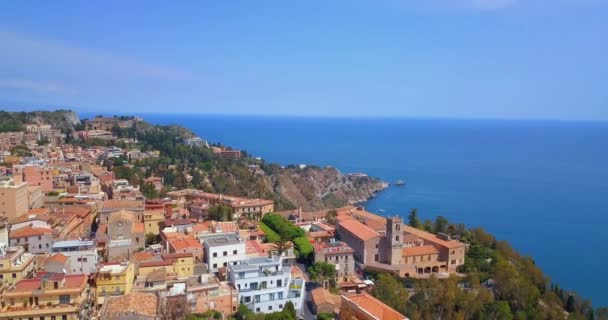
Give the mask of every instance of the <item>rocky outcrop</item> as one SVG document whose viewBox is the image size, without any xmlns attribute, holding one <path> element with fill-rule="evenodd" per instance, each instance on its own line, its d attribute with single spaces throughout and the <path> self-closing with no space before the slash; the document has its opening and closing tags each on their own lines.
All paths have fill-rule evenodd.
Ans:
<svg viewBox="0 0 608 320">
<path fill-rule="evenodd" d="M 274 178 L 276 182 L 275 192 L 295 206 L 300 207 L 305 211 L 329 208 L 335 208 L 346 205 L 363 202 L 372 197 L 379 191 L 387 187 L 387 183 L 375 178 L 360 174 L 354 175 L 344 175 L 338 169 L 331 167 L 320 168 L 316 167 L 308 167 L 303 169 L 295 168 L 286 168 L 275 174 Z"/>
</svg>

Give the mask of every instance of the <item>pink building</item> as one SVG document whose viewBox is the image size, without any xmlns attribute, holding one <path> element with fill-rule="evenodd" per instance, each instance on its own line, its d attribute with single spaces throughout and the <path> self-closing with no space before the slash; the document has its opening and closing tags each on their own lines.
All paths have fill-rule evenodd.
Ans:
<svg viewBox="0 0 608 320">
<path fill-rule="evenodd" d="M 13 166 L 13 177 L 16 183 L 27 182 L 31 186 L 41 186 L 44 193 L 49 192 L 53 190 L 53 170 L 49 167 L 26 165 L 22 166 Z"/>
</svg>

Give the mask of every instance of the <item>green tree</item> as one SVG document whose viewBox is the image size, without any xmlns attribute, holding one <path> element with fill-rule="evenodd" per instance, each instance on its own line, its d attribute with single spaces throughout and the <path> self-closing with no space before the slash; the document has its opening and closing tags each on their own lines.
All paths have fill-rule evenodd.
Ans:
<svg viewBox="0 0 608 320">
<path fill-rule="evenodd" d="M 321 283 L 325 287 L 335 288 L 336 283 L 335 280 L 336 274 L 335 265 L 323 262 L 317 262 L 308 268 L 308 270 L 311 280 Z"/>
<path fill-rule="evenodd" d="M 225 205 L 219 204 L 221 205 L 214 205 L 209 208 L 208 211 L 209 218 L 212 220 L 221 221 L 228 221 L 232 220 L 232 209 L 229 207 Z"/>
<path fill-rule="evenodd" d="M 433 232 L 436 233 L 440 233 L 438 232 L 445 233 L 446 231 L 446 229 L 449 222 L 448 221 L 445 217 L 441 216 L 437 216 L 434 223 L 433 228 Z"/>
<path fill-rule="evenodd" d="M 418 216 L 417 209 L 415 208 L 413 208 L 410 212 L 408 216 L 409 224 L 412 227 L 417 228 L 421 228 L 421 223 Z"/>
<path fill-rule="evenodd" d="M 296 310 L 294 304 L 290 301 L 288 301 L 285 305 L 282 313 L 287 317 L 291 318 L 292 319 L 296 319 L 297 315 Z"/>
<path fill-rule="evenodd" d="M 160 243 L 160 236 L 152 233 L 147 233 L 145 236 L 145 242 L 146 246 L 148 246 L 154 244 Z"/>
<path fill-rule="evenodd" d="M 158 198 L 158 193 L 153 184 L 147 183 L 142 183 L 140 186 L 140 190 L 142 193 L 147 199 L 151 199 Z"/>
<path fill-rule="evenodd" d="M 565 307 L 566 311 L 570 313 L 575 312 L 576 308 L 576 304 L 575 299 L 573 294 L 570 294 L 567 299 Z"/>
</svg>

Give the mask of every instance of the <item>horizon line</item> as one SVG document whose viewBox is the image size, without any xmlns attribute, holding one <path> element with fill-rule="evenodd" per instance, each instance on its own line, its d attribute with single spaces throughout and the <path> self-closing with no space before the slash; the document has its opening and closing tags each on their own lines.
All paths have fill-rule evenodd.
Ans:
<svg viewBox="0 0 608 320">
<path fill-rule="evenodd" d="M 76 112 L 80 118 L 84 118 L 80 114 L 91 114 L 107 116 L 134 115 L 191 115 L 213 117 L 247 117 L 270 118 L 290 118 L 313 119 L 338 119 L 361 120 L 369 119 L 372 120 L 441 120 L 484 121 L 536 121 L 559 122 L 569 122 L 604 123 L 608 122 L 608 118 L 595 119 L 589 118 L 579 118 L 571 119 L 555 117 L 519 117 L 515 116 L 503 117 L 479 116 L 480 117 L 456 116 L 426 116 L 404 115 L 342 115 L 314 114 L 261 113 L 223 113 L 193 112 L 177 111 L 173 112 L 157 111 L 115 111 L 100 112 L 65 106 L 45 107 L 46 106 L 35 107 L 15 108 L 9 107 L 7 108 L 0 106 L 0 111 L 15 112 L 25 112 L 48 111 L 66 110 Z"/>
</svg>

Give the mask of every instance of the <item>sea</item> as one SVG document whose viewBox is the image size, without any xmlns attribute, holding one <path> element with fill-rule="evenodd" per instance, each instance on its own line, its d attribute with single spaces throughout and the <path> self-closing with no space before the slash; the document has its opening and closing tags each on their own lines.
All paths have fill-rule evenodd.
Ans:
<svg viewBox="0 0 608 320">
<path fill-rule="evenodd" d="M 336 167 L 344 173 L 363 172 L 393 184 L 363 205 L 370 211 L 388 215 L 399 215 L 405 218 L 412 208 L 417 208 L 422 219 L 433 219 L 440 214 L 455 223 L 482 227 L 500 239 L 508 240 L 520 253 L 532 256 L 546 274 L 565 289 L 573 290 L 592 301 L 595 307 L 608 305 L 608 208 L 608 122 L 541 121 L 531 120 L 458 120 L 438 119 L 328 118 L 147 114 L 140 114 L 148 121 L 159 124 L 179 124 L 191 129 L 204 139 L 247 151 L 251 155 L 282 164 L 311 164 Z M 395 186 L 397 180 L 405 180 L 405 186 Z"/>
</svg>

